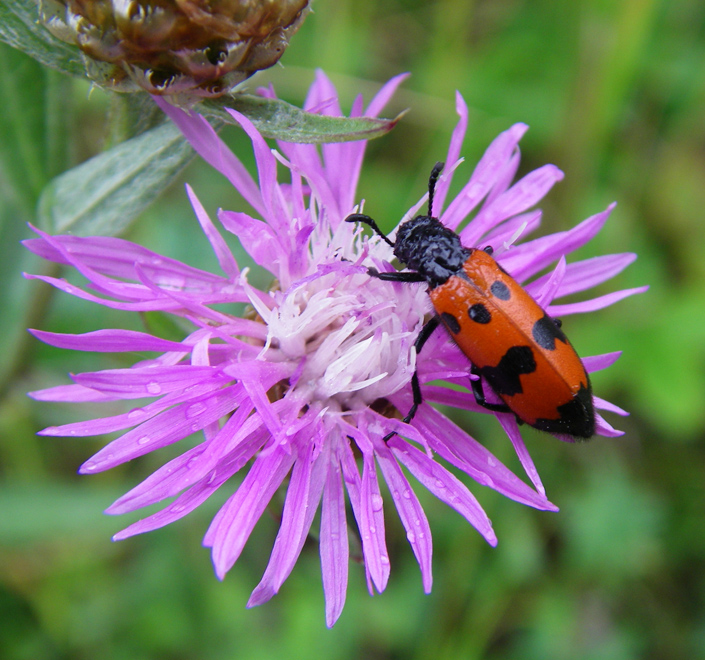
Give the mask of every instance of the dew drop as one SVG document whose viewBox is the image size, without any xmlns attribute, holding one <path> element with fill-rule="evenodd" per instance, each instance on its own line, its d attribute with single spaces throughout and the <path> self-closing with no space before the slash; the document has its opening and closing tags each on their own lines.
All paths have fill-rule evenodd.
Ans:
<svg viewBox="0 0 705 660">
<path fill-rule="evenodd" d="M 406 499 L 411 499 L 411 493 L 409 489 L 406 489 L 403 493 L 403 497 Z"/>
<path fill-rule="evenodd" d="M 146 388 L 148 393 L 154 395 L 161 393 L 162 389 L 161 385 L 159 383 L 155 382 L 151 382 L 147 384 Z"/>
<path fill-rule="evenodd" d="M 492 467 L 495 467 L 497 464 L 496 460 L 493 457 L 489 456 L 487 458 L 488 465 Z"/>
<path fill-rule="evenodd" d="M 376 527 L 372 526 L 371 525 L 369 529 L 371 535 L 376 533 Z"/>
<path fill-rule="evenodd" d="M 381 564 L 385 565 L 389 565 L 390 563 L 389 557 L 386 555 L 382 555 L 381 554 L 380 559 Z"/>
<path fill-rule="evenodd" d="M 176 504 L 171 507 L 170 508 L 170 512 L 175 513 L 179 513 L 183 511 L 186 507 L 182 504 Z"/>
<path fill-rule="evenodd" d="M 199 415 L 203 413 L 206 409 L 206 405 L 202 402 L 198 402 L 193 404 L 186 409 L 186 417 L 194 417 Z"/>
<path fill-rule="evenodd" d="M 446 488 L 446 485 L 442 480 L 438 479 L 436 481 L 436 487 L 440 489 L 442 489 Z"/>
<path fill-rule="evenodd" d="M 409 531 L 408 533 L 407 531 L 407 538 L 409 542 L 409 543 L 414 544 L 416 540 L 416 536 L 413 532 Z"/>
<path fill-rule="evenodd" d="M 91 472 L 96 470 L 98 466 L 98 464 L 94 461 L 86 461 L 81 467 L 81 472 Z"/>
<path fill-rule="evenodd" d="M 141 445 L 145 445 L 149 443 L 151 439 L 149 436 L 145 435 L 146 436 L 141 436 L 138 440 L 138 444 Z"/>
<path fill-rule="evenodd" d="M 130 411 L 127 415 L 128 419 L 134 419 L 138 417 L 142 417 L 145 414 L 143 409 L 137 408 L 135 408 Z"/>
<path fill-rule="evenodd" d="M 371 498 L 371 506 L 374 511 L 378 511 L 382 510 L 383 506 L 383 500 L 381 496 L 377 494 L 373 494 Z"/>
</svg>

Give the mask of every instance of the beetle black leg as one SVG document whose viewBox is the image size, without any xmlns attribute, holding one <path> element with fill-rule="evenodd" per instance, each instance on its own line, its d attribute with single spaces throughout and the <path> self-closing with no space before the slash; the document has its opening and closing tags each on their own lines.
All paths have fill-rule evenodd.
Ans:
<svg viewBox="0 0 705 660">
<path fill-rule="evenodd" d="M 379 272 L 375 269 L 368 269 L 368 274 L 381 280 L 395 282 L 412 283 L 425 282 L 426 278 L 422 275 L 414 271 L 405 271 Z"/>
<path fill-rule="evenodd" d="M 477 404 L 492 412 L 511 412 L 511 409 L 506 404 L 488 403 L 486 400 L 481 380 L 480 378 L 481 374 L 479 369 L 474 364 L 471 368 L 471 373 L 479 378 L 470 381 L 473 394 L 476 400 Z"/>
<path fill-rule="evenodd" d="M 408 424 L 413 418 L 423 400 L 418 375 L 418 367 L 412 375 L 411 383 L 413 402 L 408 414 L 404 417 L 402 421 Z M 438 317 L 434 317 L 425 323 L 415 341 L 414 346 L 417 356 L 431 335 L 440 324 Z M 393 430 L 382 439 L 386 442 L 397 433 Z"/>
</svg>

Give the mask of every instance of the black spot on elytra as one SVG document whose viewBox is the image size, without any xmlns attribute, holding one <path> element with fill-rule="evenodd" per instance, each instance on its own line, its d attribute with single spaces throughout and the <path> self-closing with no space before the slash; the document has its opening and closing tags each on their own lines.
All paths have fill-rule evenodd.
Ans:
<svg viewBox="0 0 705 660">
<path fill-rule="evenodd" d="M 532 350 L 529 346 L 512 346 L 504 355 L 496 366 L 486 366 L 481 369 L 482 374 L 493 389 L 497 394 L 511 396 L 522 393 L 523 389 L 520 380 L 520 375 L 533 373 L 537 367 Z"/>
<path fill-rule="evenodd" d="M 543 348 L 549 350 L 555 350 L 555 341 L 557 339 L 564 343 L 567 343 L 567 338 L 554 320 L 544 313 L 544 316 L 535 323 L 532 329 L 532 335 L 536 342 Z"/>
<path fill-rule="evenodd" d="M 498 280 L 493 282 L 490 288 L 491 293 L 496 297 L 504 301 L 510 300 L 511 294 L 510 289 L 503 281 Z"/>
<path fill-rule="evenodd" d="M 441 312 L 441 318 L 446 327 L 454 334 L 458 334 L 461 329 L 460 325 L 456 317 L 450 313 L 446 312 Z"/>
<path fill-rule="evenodd" d="M 468 310 L 468 314 L 470 319 L 475 322 L 481 324 L 488 324 L 491 320 L 491 315 L 488 309 L 481 303 L 476 304 L 471 306 Z"/>
<path fill-rule="evenodd" d="M 569 402 L 557 408 L 559 415 L 558 419 L 538 419 L 533 426 L 538 429 L 549 432 L 566 434 L 585 439 L 590 438 L 595 432 L 595 414 L 591 388 L 589 380 L 587 386 L 582 386 Z"/>
</svg>

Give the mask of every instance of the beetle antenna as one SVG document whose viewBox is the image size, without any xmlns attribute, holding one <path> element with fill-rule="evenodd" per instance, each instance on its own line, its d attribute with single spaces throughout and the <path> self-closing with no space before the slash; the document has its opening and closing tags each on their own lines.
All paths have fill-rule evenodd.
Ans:
<svg viewBox="0 0 705 660">
<path fill-rule="evenodd" d="M 345 220 L 347 222 L 360 222 L 367 225 L 391 247 L 394 248 L 394 244 L 380 229 L 374 219 L 369 216 L 355 213 L 348 216 Z"/>
<path fill-rule="evenodd" d="M 428 217 L 434 217 L 432 211 L 435 188 L 438 179 L 440 174 L 444 167 L 445 163 L 443 162 L 437 162 L 432 169 L 429 179 Z"/>
</svg>

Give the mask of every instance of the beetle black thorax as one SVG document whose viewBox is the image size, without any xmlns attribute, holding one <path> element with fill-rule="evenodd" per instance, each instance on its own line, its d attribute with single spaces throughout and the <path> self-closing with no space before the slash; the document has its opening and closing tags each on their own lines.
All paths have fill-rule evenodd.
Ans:
<svg viewBox="0 0 705 660">
<path fill-rule="evenodd" d="M 463 247 L 457 234 L 443 225 L 437 218 L 421 215 L 402 224 L 398 229 L 394 246 L 394 255 L 411 269 L 423 275 L 431 288 L 443 285 L 451 276 L 460 272 L 464 263 L 471 254 L 471 250 Z"/>
</svg>

